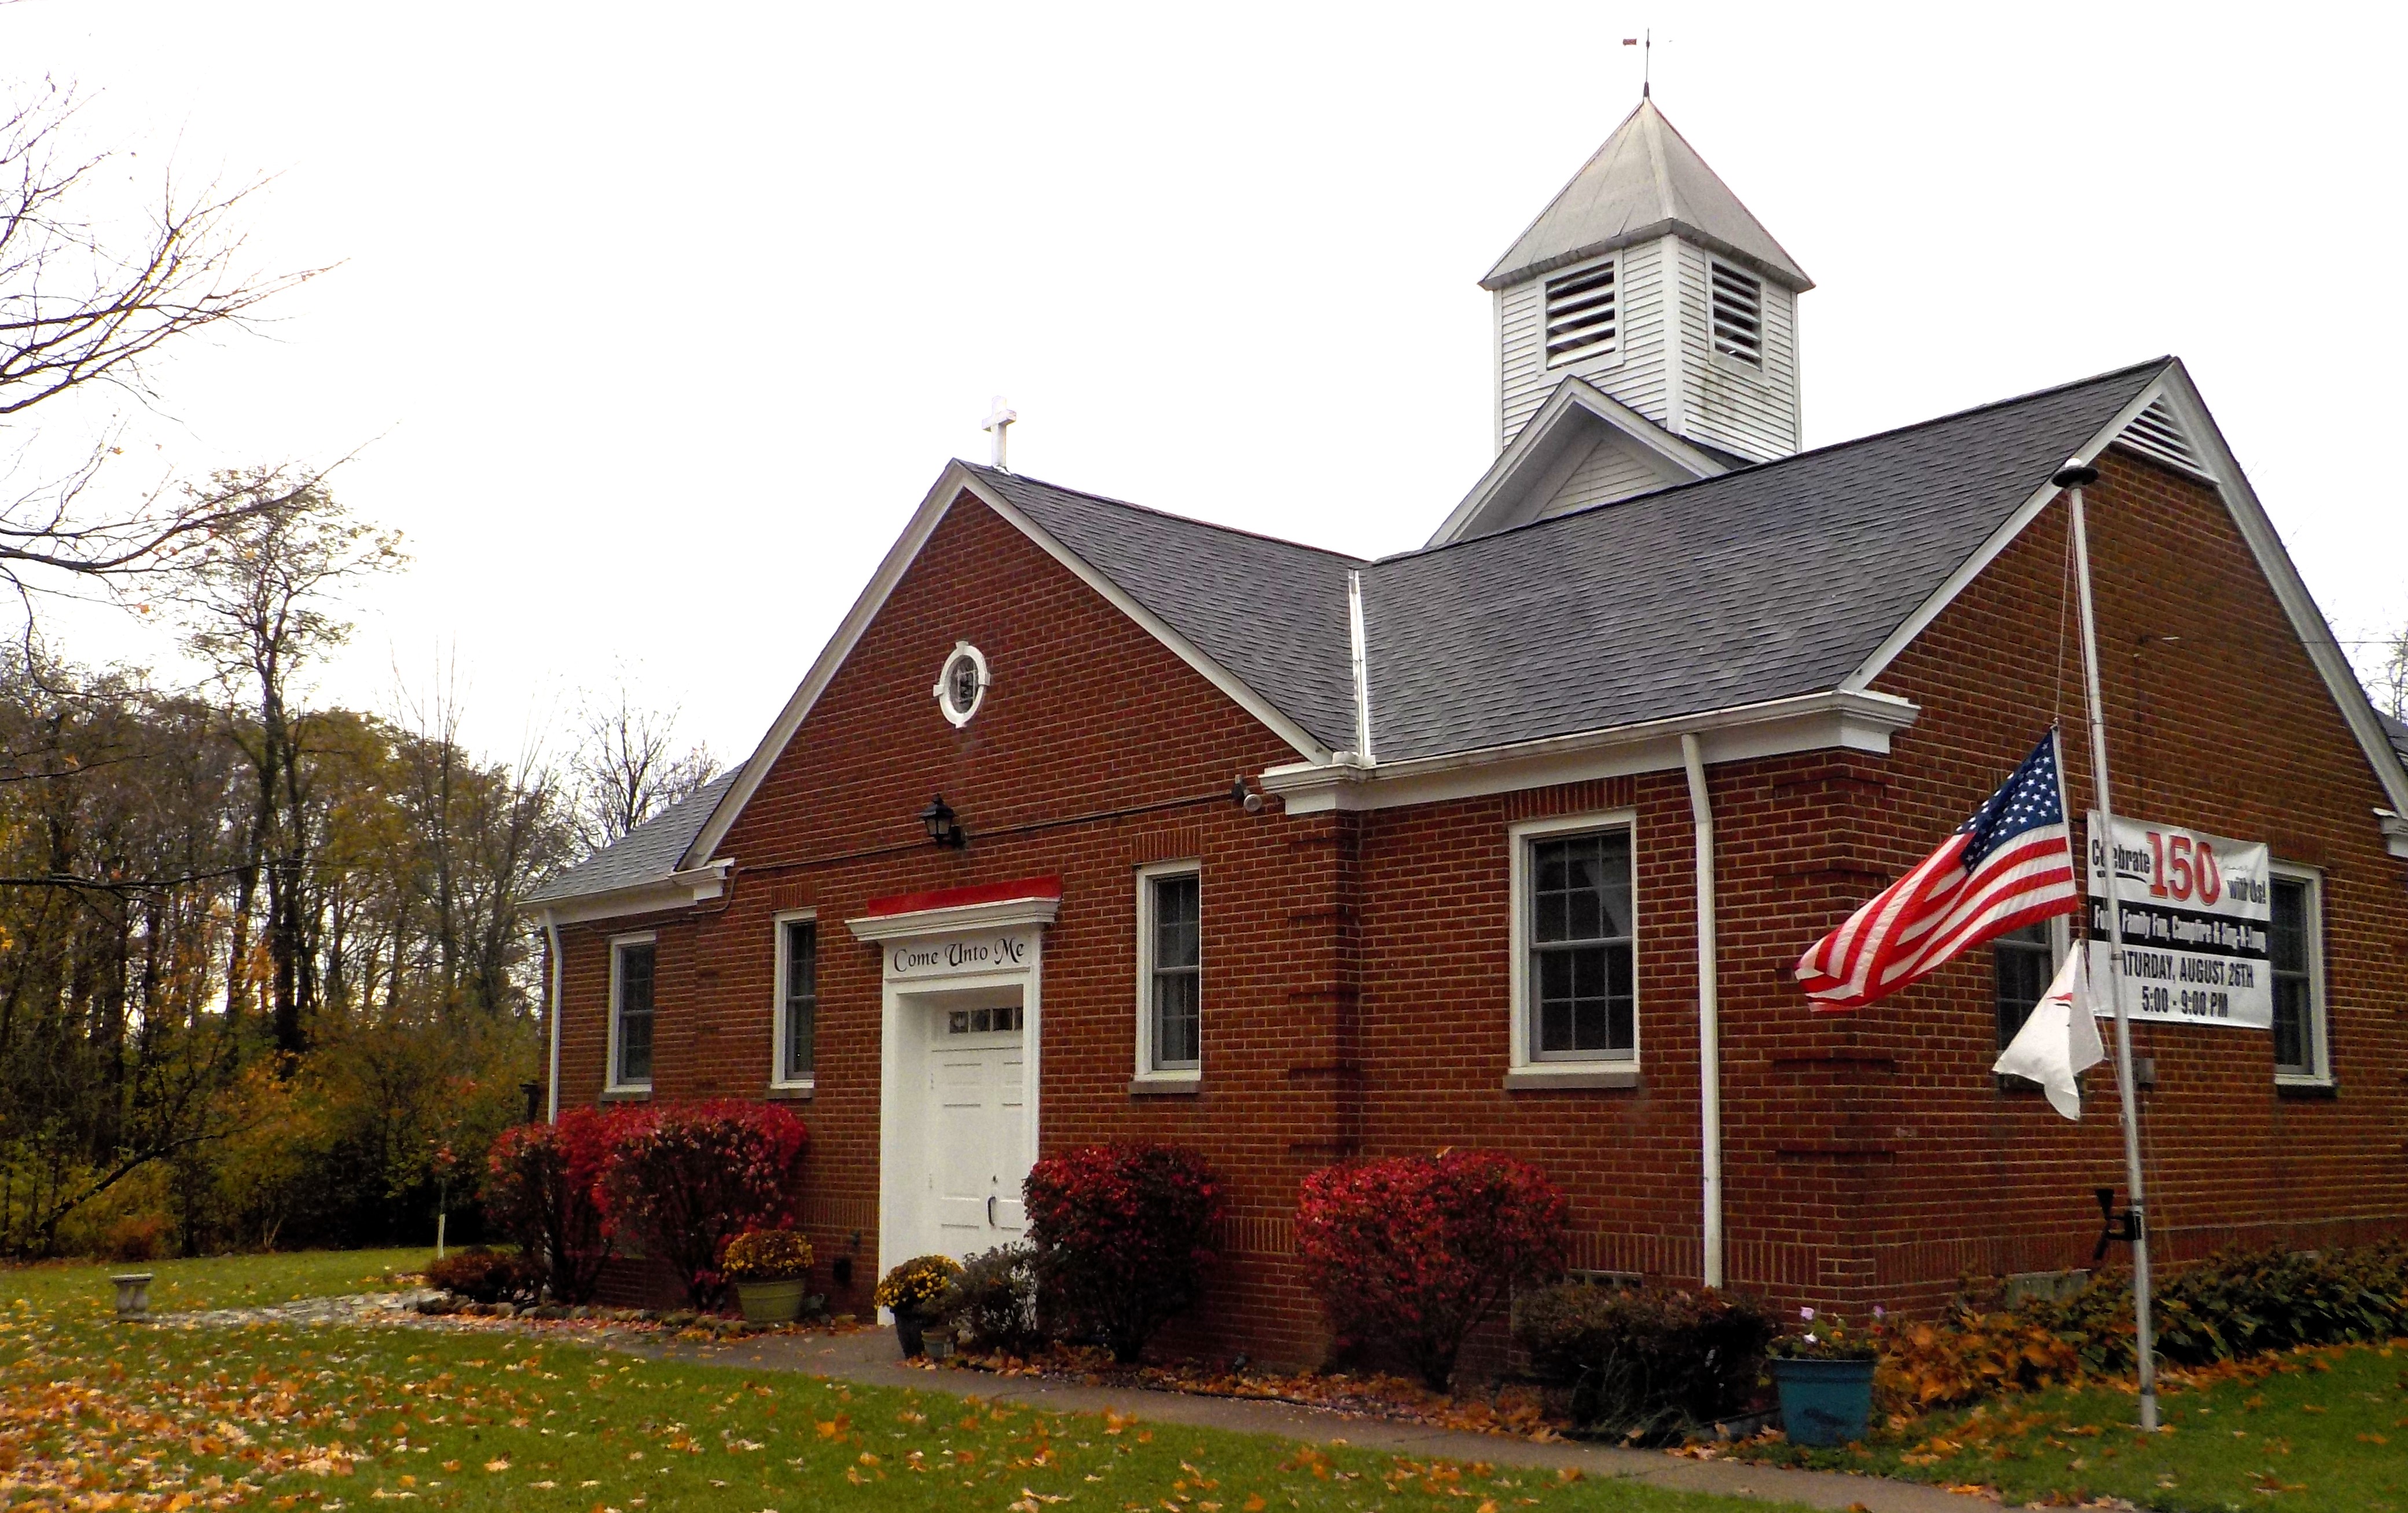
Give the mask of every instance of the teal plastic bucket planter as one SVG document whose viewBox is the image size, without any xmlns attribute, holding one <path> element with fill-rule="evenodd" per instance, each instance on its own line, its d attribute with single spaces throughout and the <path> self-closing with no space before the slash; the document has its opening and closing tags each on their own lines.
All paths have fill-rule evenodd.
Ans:
<svg viewBox="0 0 2408 1513">
<path fill-rule="evenodd" d="M 1875 1362 L 1870 1360 L 1774 1359 L 1768 1362 L 1777 1389 L 1784 1431 L 1791 1443 L 1817 1447 L 1838 1446 L 1862 1438 L 1870 1417 Z"/>
</svg>

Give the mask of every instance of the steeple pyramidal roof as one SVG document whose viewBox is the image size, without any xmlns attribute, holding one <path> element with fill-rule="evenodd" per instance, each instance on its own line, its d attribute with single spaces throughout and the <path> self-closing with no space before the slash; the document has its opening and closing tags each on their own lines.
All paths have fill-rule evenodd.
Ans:
<svg viewBox="0 0 2408 1513">
<path fill-rule="evenodd" d="M 1592 255 L 1671 233 L 1743 262 L 1797 292 L 1813 287 L 1812 281 L 1648 98 L 1643 96 L 1637 107 L 1481 281 L 1482 287 L 1497 290 Z"/>
</svg>

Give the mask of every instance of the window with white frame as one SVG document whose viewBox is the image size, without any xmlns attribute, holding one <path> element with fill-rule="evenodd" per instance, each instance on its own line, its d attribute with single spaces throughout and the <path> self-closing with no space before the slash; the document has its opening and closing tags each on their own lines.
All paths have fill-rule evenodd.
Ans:
<svg viewBox="0 0 2408 1513">
<path fill-rule="evenodd" d="M 816 920 L 810 914 L 781 916 L 777 923 L 777 1000 L 774 1032 L 775 1053 L 774 1083 L 784 1088 L 810 1088 L 815 1082 L 815 1047 L 817 981 Z"/>
<path fill-rule="evenodd" d="M 611 943 L 610 1016 L 610 1086 L 620 1088 L 648 1088 L 652 1082 L 655 1006 L 656 943 L 652 936 L 617 938 Z"/>
<path fill-rule="evenodd" d="M 1993 944 L 1997 1045 L 2001 1051 L 2012 1043 L 2049 988 L 2067 949 L 2067 933 L 2061 918 L 2037 922 L 1995 938 Z"/>
<path fill-rule="evenodd" d="M 1194 863 L 1168 863 L 1140 869 L 1138 880 L 1139 1075 L 1192 1078 L 1201 1071 L 1200 872 Z"/>
<path fill-rule="evenodd" d="M 1629 1061 L 1637 1058 L 1633 833 L 1628 822 L 1600 823 L 1591 819 L 1515 828 L 1516 1059 L 1526 1063 Z"/>
<path fill-rule="evenodd" d="M 2271 877 L 2270 969 L 2272 977 L 2273 1056 L 2278 1081 L 2320 1083 L 2328 1078 L 2329 1066 L 2321 942 L 2320 878 L 2311 871 L 2275 867 Z"/>
</svg>

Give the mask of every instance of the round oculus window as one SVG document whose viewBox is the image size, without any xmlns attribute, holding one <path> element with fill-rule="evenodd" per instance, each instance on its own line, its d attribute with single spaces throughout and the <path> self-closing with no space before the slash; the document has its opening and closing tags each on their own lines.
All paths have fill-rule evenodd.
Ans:
<svg viewBox="0 0 2408 1513">
<path fill-rule="evenodd" d="M 957 728 L 964 725 L 977 713 L 990 682 L 988 668 L 982 652 L 966 641 L 957 642 L 945 663 L 933 692 L 947 721 Z"/>
</svg>

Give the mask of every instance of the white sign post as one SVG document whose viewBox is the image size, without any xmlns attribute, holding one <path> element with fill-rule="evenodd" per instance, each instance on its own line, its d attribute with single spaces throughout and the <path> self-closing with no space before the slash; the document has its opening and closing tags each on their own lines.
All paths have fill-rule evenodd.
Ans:
<svg viewBox="0 0 2408 1513">
<path fill-rule="evenodd" d="M 2114 858 L 2124 955 L 2117 984 L 2126 1014 L 2132 1019 L 2270 1030 L 2273 1019 L 2269 949 L 2271 913 L 2268 846 L 2118 815 L 2114 821 Z M 2093 984 L 2106 983 L 2109 848 L 2105 827 L 2094 810 L 2086 827 Z M 2095 1001 L 2096 1013 L 2111 1017 L 2114 1008 L 2102 992 Z"/>
</svg>

